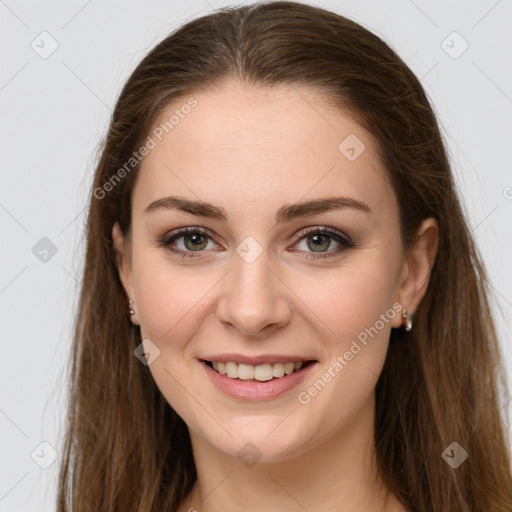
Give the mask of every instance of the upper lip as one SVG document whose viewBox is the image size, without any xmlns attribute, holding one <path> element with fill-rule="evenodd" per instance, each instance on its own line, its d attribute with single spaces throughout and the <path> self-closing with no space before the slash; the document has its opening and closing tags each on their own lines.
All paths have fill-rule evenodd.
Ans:
<svg viewBox="0 0 512 512">
<path fill-rule="evenodd" d="M 223 353 L 204 357 L 203 360 L 213 362 L 234 362 L 239 364 L 258 365 L 268 363 L 270 364 L 275 363 L 298 362 L 316 361 L 314 358 L 306 358 L 302 356 L 296 355 L 263 354 L 256 356 L 250 356 L 233 353 Z"/>
</svg>

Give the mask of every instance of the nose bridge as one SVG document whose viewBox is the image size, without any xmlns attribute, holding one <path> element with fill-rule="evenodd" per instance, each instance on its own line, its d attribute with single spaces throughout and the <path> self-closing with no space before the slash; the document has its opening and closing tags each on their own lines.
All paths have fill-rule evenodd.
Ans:
<svg viewBox="0 0 512 512">
<path fill-rule="evenodd" d="M 286 295 L 286 289 L 275 274 L 276 270 L 272 269 L 271 252 L 260 244 L 252 237 L 248 237 L 237 246 L 232 271 L 227 275 L 218 307 L 218 319 L 223 322 L 231 324 L 246 334 L 256 334 L 270 325 L 279 326 L 285 325 L 289 321 L 292 309 L 290 300 Z"/>
</svg>

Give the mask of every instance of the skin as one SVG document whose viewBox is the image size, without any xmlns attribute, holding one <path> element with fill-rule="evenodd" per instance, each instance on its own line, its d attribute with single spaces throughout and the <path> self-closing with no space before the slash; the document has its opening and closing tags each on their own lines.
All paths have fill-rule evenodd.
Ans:
<svg viewBox="0 0 512 512">
<path fill-rule="evenodd" d="M 116 222 L 112 232 L 121 280 L 134 308 L 133 323 L 141 327 L 142 339 L 150 339 L 161 351 L 149 368 L 160 391 L 189 427 L 198 479 L 179 511 L 210 512 L 245 509 L 255 511 L 345 511 L 404 510 L 392 494 L 384 506 L 386 490 L 375 465 L 374 428 L 375 387 L 386 356 L 391 328 L 400 328 L 404 320 L 397 312 L 344 368 L 307 404 L 299 403 L 298 392 L 307 391 L 351 345 L 354 339 L 397 302 L 413 314 L 424 296 L 438 247 L 438 228 L 434 219 L 425 219 L 419 228 L 417 244 L 406 252 L 400 240 L 397 199 L 381 163 L 372 136 L 346 114 L 326 103 L 320 92 L 304 87 L 249 88 L 230 80 L 217 89 L 196 94 L 198 105 L 144 158 L 132 199 L 131 237 L 124 238 Z M 319 362 L 313 372 L 297 387 L 272 400 L 249 402 L 225 396 L 209 381 L 198 359 L 210 353 L 235 352 L 246 354 L 299 354 Z M 372 209 L 370 214 L 347 207 L 275 224 L 275 212 L 285 204 L 336 195 L 362 200 Z M 208 228 L 213 236 L 197 258 L 182 258 L 157 243 L 167 232 L 184 226 Z M 146 215 L 143 210 L 153 201 L 172 194 L 207 201 L 227 210 L 228 223 L 173 210 L 159 210 Z M 316 261 L 306 257 L 317 254 L 307 236 L 295 241 L 294 236 L 309 227 L 327 226 L 350 235 L 356 245 L 336 253 L 337 241 L 322 250 L 333 255 Z M 365 150 L 352 162 L 337 147 L 351 133 L 365 143 Z M 249 264 L 235 250 L 248 235 L 261 245 L 262 255 Z M 261 457 L 254 466 L 247 467 L 236 455 L 249 441 L 257 447 Z M 193 244 L 181 238 L 173 243 L 176 249 L 193 252 Z M 187 100 L 171 105 L 163 118 L 167 118 Z"/>
</svg>

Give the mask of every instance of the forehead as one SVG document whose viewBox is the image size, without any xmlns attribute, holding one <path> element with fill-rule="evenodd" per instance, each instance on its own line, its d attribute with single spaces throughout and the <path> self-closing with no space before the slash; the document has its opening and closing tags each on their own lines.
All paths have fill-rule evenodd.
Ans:
<svg viewBox="0 0 512 512">
<path fill-rule="evenodd" d="M 276 210 L 285 202 L 295 202 L 301 199 L 339 194 L 356 196 L 378 209 L 389 205 L 392 192 L 386 172 L 379 159 L 376 143 L 368 132 L 343 111 L 330 105 L 320 91 L 302 86 L 248 87 L 236 82 L 228 82 L 218 89 L 199 92 L 173 102 L 153 125 L 150 135 L 154 146 L 143 159 L 133 201 L 134 209 L 142 211 L 148 203 L 166 195 L 177 195 L 203 199 L 223 205 L 227 209 L 259 205 Z"/>
</svg>

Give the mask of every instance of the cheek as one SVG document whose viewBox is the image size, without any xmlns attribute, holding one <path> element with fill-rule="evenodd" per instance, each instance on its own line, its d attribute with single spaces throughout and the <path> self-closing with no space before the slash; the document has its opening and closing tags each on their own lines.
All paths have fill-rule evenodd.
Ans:
<svg viewBox="0 0 512 512">
<path fill-rule="evenodd" d="M 321 331 L 328 334 L 321 340 L 324 359 L 318 374 L 304 383 L 296 393 L 300 411 L 309 418 L 311 429 L 320 435 L 327 437 L 350 422 L 369 403 L 384 364 L 388 347 L 392 319 L 399 313 L 393 307 L 394 282 L 383 265 L 366 265 L 356 271 L 340 270 L 336 278 L 325 279 L 323 289 L 315 288 L 316 292 L 308 295 L 310 306 L 320 320 L 315 321 L 316 325 L 325 324 L 330 328 Z M 317 284 L 324 280 L 316 280 Z"/>
<path fill-rule="evenodd" d="M 133 271 L 142 335 L 148 338 L 163 341 L 173 340 L 172 349 L 188 340 L 187 332 L 193 327 L 195 318 L 200 315 L 208 296 L 208 291 L 214 287 L 219 278 L 218 274 L 211 272 L 201 271 L 195 268 L 176 265 L 167 260 L 163 253 L 164 249 L 141 251 L 133 257 Z"/>
<path fill-rule="evenodd" d="M 303 312 L 317 328 L 324 357 L 322 368 L 323 376 L 318 384 L 317 389 L 313 389 L 310 398 L 316 402 L 327 403 L 332 400 L 342 406 L 334 415 L 343 414 L 342 410 L 351 411 L 369 394 L 375 385 L 385 360 L 393 318 L 399 314 L 396 293 L 396 262 L 392 254 L 374 250 L 367 250 L 342 264 L 334 271 L 305 275 L 294 289 L 307 305 Z M 316 398 L 315 392 L 321 394 L 323 398 Z M 314 385 L 313 381 L 307 385 Z"/>
<path fill-rule="evenodd" d="M 312 273 L 305 272 L 294 277 L 293 288 L 297 295 L 314 314 L 311 318 L 312 322 L 325 325 L 322 330 L 335 346 L 339 344 L 341 350 L 348 339 L 354 338 L 368 327 L 373 326 L 380 316 L 388 311 L 388 317 L 395 313 L 392 306 L 396 299 L 395 262 L 385 254 L 376 255 L 374 251 L 357 254 L 341 263 L 337 269 L 319 270 Z"/>
<path fill-rule="evenodd" d="M 204 414 L 194 397 L 200 397 L 200 391 L 189 375 L 196 375 L 198 362 L 194 359 L 187 357 L 187 347 L 196 334 L 200 323 L 199 318 L 207 314 L 206 295 L 219 279 L 206 273 L 201 276 L 195 271 L 171 264 L 159 251 L 141 250 L 139 254 L 134 254 L 133 263 L 133 272 L 142 339 L 149 339 L 159 348 L 159 356 L 150 364 L 149 369 L 157 386 L 166 400 L 173 408 L 189 425 L 193 425 Z"/>
</svg>

